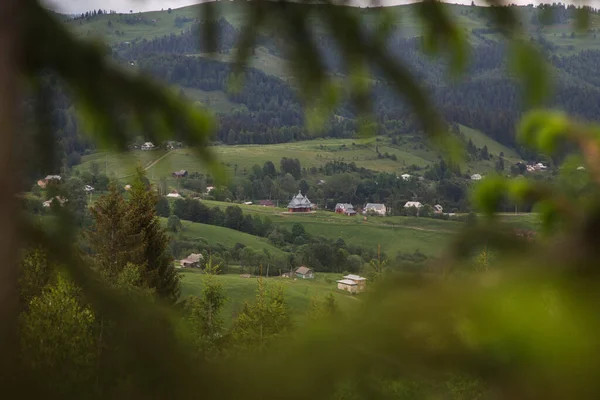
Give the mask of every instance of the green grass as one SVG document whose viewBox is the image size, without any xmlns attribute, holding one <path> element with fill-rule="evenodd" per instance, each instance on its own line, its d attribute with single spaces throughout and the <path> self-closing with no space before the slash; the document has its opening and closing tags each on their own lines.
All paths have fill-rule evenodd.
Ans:
<svg viewBox="0 0 600 400">
<path fill-rule="evenodd" d="M 250 170 L 254 164 L 261 166 L 267 161 L 272 161 L 277 166 L 282 157 L 295 158 L 300 160 L 302 167 L 310 168 L 322 166 L 331 161 L 354 162 L 357 166 L 379 171 L 401 174 L 406 171 L 407 166 L 414 164 L 423 167 L 438 158 L 434 152 L 420 148 L 403 150 L 383 142 L 378 145 L 381 153 L 397 154 L 397 161 L 377 158 L 375 150 L 375 138 L 369 139 L 319 139 L 290 143 L 267 145 L 246 145 L 216 146 L 212 148 L 217 157 L 233 175 L 236 164 L 239 174 Z M 83 157 L 82 163 L 74 168 L 81 171 L 89 169 L 92 163 L 100 164 L 101 171 L 107 170 L 109 176 L 114 176 L 120 179 L 129 176 L 134 172 L 137 165 L 145 166 L 165 155 L 163 151 L 133 151 L 125 153 L 97 153 Z M 193 172 L 207 172 L 205 167 L 192 149 L 175 149 L 148 170 L 148 179 L 157 180 L 162 177 L 170 178 L 173 171 L 183 169 Z M 104 168 L 106 161 L 108 168 Z"/>
<path fill-rule="evenodd" d="M 349 310 L 360 301 L 359 298 L 337 290 L 335 281 L 341 278 L 341 274 L 316 273 L 316 278 L 312 280 L 297 280 L 274 277 L 263 279 L 266 285 L 279 284 L 283 285 L 285 297 L 292 315 L 297 322 L 301 322 L 308 310 L 311 297 L 322 299 L 332 292 L 341 310 L 345 311 Z M 228 325 L 241 310 L 246 301 L 251 302 L 255 299 L 257 287 L 257 278 L 243 278 L 238 275 L 227 274 L 216 276 L 217 280 L 222 283 L 228 300 L 224 307 L 222 316 Z M 206 276 L 199 271 L 186 270 L 181 272 L 182 296 L 200 295 L 202 288 L 202 279 Z"/>
<path fill-rule="evenodd" d="M 256 215 L 267 216 L 276 224 L 291 229 L 295 223 L 301 223 L 309 234 L 316 236 L 321 235 L 335 240 L 339 237 L 343 238 L 347 244 L 358 245 L 375 249 L 380 245 L 382 250 L 392 257 L 399 251 L 406 253 L 411 253 L 418 250 L 429 256 L 438 256 L 444 249 L 445 245 L 456 231 L 464 225 L 460 222 L 411 217 L 369 217 L 365 223 L 362 216 L 349 217 L 328 211 L 318 211 L 313 214 L 300 215 L 296 214 L 284 214 L 285 209 L 268 207 L 240 205 L 235 204 L 242 208 L 243 212 Z M 213 201 L 202 201 L 209 206 L 225 208 L 233 204 Z"/>
<path fill-rule="evenodd" d="M 498 157 L 503 152 L 505 160 L 509 160 L 515 162 L 519 161 L 521 158 L 515 150 L 503 145 L 480 131 L 470 128 L 466 126 L 460 125 L 460 132 L 465 136 L 466 140 L 470 139 L 476 147 L 481 148 L 487 146 L 489 154 L 492 154 Z"/>
<path fill-rule="evenodd" d="M 226 94 L 221 91 L 205 91 L 195 88 L 182 87 L 182 89 L 187 97 L 192 103 L 199 102 L 205 107 L 216 113 L 227 113 L 239 107 L 240 105 L 229 101 Z"/>
<path fill-rule="evenodd" d="M 197 240 L 201 238 L 205 239 L 210 244 L 222 244 L 228 247 L 232 247 L 237 243 L 241 243 L 256 250 L 269 250 L 271 254 L 278 256 L 283 256 L 285 252 L 270 244 L 266 239 L 223 227 L 203 224 L 186 221 L 182 221 L 183 231 L 172 237 L 193 239 Z M 166 225 L 166 220 L 164 217 L 162 222 Z"/>
</svg>

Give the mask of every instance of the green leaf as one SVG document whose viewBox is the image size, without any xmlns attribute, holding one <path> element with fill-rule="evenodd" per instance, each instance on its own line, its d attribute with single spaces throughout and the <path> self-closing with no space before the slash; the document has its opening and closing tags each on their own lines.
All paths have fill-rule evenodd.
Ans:
<svg viewBox="0 0 600 400">
<path fill-rule="evenodd" d="M 516 74 L 525 90 L 523 90 L 526 103 L 529 106 L 538 106 L 549 94 L 551 84 L 549 78 L 549 72 L 545 62 L 540 52 L 533 46 L 529 43 L 518 40 L 511 42 L 509 56 L 510 68 L 512 72 Z"/>
<path fill-rule="evenodd" d="M 560 139 L 564 138 L 568 131 L 570 123 L 567 116 L 561 111 L 535 110 L 528 113 L 523 117 L 518 130 L 519 139 L 525 144 L 534 149 L 551 154 L 555 151 L 560 142 Z"/>
<path fill-rule="evenodd" d="M 506 180 L 498 176 L 489 176 L 477 183 L 473 196 L 473 201 L 476 208 L 489 215 L 493 215 L 496 211 L 507 189 L 507 184 Z"/>
</svg>

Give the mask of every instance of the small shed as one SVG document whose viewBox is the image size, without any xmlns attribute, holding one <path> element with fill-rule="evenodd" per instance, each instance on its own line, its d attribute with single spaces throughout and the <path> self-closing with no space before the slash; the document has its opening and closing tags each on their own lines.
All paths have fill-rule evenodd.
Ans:
<svg viewBox="0 0 600 400">
<path fill-rule="evenodd" d="M 200 268 L 202 259 L 203 261 L 203 255 L 201 254 L 192 253 L 186 258 L 182 260 L 180 260 L 181 267 L 184 268 Z"/>
<path fill-rule="evenodd" d="M 355 283 L 356 285 L 356 292 L 363 292 L 366 288 L 366 278 L 357 275 L 351 274 L 344 276 L 344 280 L 349 280 Z"/>
<path fill-rule="evenodd" d="M 295 272 L 295 274 L 298 278 L 307 279 L 313 279 L 314 275 L 313 270 L 305 266 L 300 266 L 302 267 L 297 268 Z"/>
<path fill-rule="evenodd" d="M 358 287 L 357 283 L 349 279 L 343 279 L 337 281 L 337 288 L 340 290 L 346 291 L 354 294 L 358 292 Z"/>
<path fill-rule="evenodd" d="M 259 205 L 265 207 L 274 207 L 275 205 L 273 201 L 271 200 L 260 200 Z"/>
</svg>

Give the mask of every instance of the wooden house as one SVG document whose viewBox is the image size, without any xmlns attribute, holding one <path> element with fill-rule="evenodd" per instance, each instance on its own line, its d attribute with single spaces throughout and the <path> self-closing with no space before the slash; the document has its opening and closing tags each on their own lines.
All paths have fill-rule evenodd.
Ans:
<svg viewBox="0 0 600 400">
<path fill-rule="evenodd" d="M 192 253 L 186 258 L 182 260 L 180 260 L 180 264 L 182 268 L 200 268 L 202 260 L 203 260 L 203 256 L 202 254 L 198 254 Z"/>
<path fill-rule="evenodd" d="M 335 207 L 335 212 L 341 214 L 347 215 L 349 216 L 356 215 L 356 212 L 352 204 L 346 203 L 337 203 Z"/>
<path fill-rule="evenodd" d="M 297 268 L 295 272 L 296 277 L 303 279 L 313 279 L 314 275 L 313 270 L 305 266 L 300 266 L 302 267 Z"/>
<path fill-rule="evenodd" d="M 300 191 L 296 196 L 294 196 L 288 205 L 288 212 L 310 212 L 312 209 L 312 204 L 308 198 L 302 195 Z"/>
</svg>

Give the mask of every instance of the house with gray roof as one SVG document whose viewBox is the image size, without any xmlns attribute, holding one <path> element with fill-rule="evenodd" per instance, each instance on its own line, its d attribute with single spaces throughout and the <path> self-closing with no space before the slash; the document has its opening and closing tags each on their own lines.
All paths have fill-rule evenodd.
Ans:
<svg viewBox="0 0 600 400">
<path fill-rule="evenodd" d="M 384 204 L 374 203 L 367 203 L 364 208 L 363 210 L 363 214 L 367 214 L 371 212 L 383 216 L 385 216 L 387 212 L 387 208 Z"/>
<path fill-rule="evenodd" d="M 305 196 L 299 191 L 297 195 L 293 197 L 288 206 L 288 212 L 310 212 L 313 206 L 309 199 Z"/>
<path fill-rule="evenodd" d="M 297 268 L 295 272 L 296 277 L 304 279 L 313 279 L 314 275 L 313 270 L 305 266 L 300 266 L 302 267 Z"/>
</svg>

